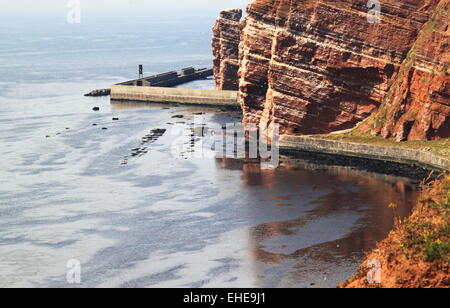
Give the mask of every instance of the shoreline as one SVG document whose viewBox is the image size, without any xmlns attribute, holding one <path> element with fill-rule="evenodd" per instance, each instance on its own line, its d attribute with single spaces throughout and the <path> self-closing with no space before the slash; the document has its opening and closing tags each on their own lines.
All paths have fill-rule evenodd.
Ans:
<svg viewBox="0 0 450 308">
<path fill-rule="evenodd" d="M 422 180 L 421 193 L 417 203 L 408 217 L 402 220 L 397 216 L 395 226 L 385 239 L 377 243 L 376 247 L 367 253 L 356 273 L 339 284 L 338 288 L 433 288 L 450 287 L 448 276 L 449 249 L 448 242 L 448 215 L 450 179 L 446 174 L 450 169 L 450 159 L 436 154 L 430 153 L 430 149 L 406 148 L 400 146 L 373 144 L 378 139 L 374 138 L 362 139 L 360 143 L 353 140 L 335 140 L 331 135 L 319 135 L 317 136 L 283 136 L 280 141 L 280 150 L 293 155 L 312 157 L 323 164 L 344 164 L 379 173 L 393 174 Z M 428 172 L 433 171 L 443 172 L 443 175 L 430 173 L 427 178 L 427 171 L 422 168 L 430 168 Z M 396 204 L 392 203 L 388 206 L 396 213 Z M 374 260 L 379 266 L 378 270 L 373 268 Z"/>
<path fill-rule="evenodd" d="M 348 130 L 336 135 L 292 136 L 285 135 L 281 136 L 279 144 L 280 153 L 291 157 L 304 159 L 309 162 L 316 163 L 320 166 L 329 166 L 333 165 L 346 166 L 352 169 L 409 178 L 414 180 L 436 179 L 437 175 L 433 175 L 433 171 L 444 172 L 450 170 L 450 158 L 437 154 L 427 147 L 406 147 L 399 144 L 377 144 L 375 137 L 369 137 L 357 141 L 341 139 L 335 140 L 336 136 L 344 136 L 353 130 Z M 193 102 L 199 97 L 194 97 L 186 102 L 180 97 L 168 97 L 166 93 L 159 93 L 157 99 L 161 99 L 161 94 L 164 96 L 164 104 L 187 105 L 193 105 L 216 108 L 221 107 L 230 110 L 238 110 L 241 105 L 220 104 L 202 101 L 201 103 Z M 363 283 L 356 283 L 359 274 L 364 282 L 367 274 L 364 270 L 365 266 L 362 259 L 360 270 L 353 276 L 354 282 L 350 278 L 340 284 L 340 287 L 350 285 L 354 287 L 368 287 Z M 117 102 L 132 101 L 136 103 L 146 103 L 143 99 L 148 100 L 150 92 L 146 96 L 141 94 L 137 97 L 128 93 L 125 99 L 121 98 L 117 99 L 111 98 L 111 103 Z M 393 246 L 389 241 L 399 226 L 395 226 L 387 238 L 377 244 L 377 248 L 387 242 L 387 249 L 391 250 Z M 387 261 L 383 261 L 383 267 L 393 269 L 395 275 L 403 275 L 400 268 L 391 265 Z M 404 220 L 406 221 L 415 215 L 415 210 Z M 376 247 L 368 253 L 374 254 L 377 250 Z M 183 97 L 192 93 L 182 93 Z M 433 272 L 441 272 L 433 267 Z M 423 267 L 428 268 L 428 263 Z"/>
<path fill-rule="evenodd" d="M 286 149 L 280 148 L 280 154 L 281 154 L 291 159 L 298 159 L 302 160 L 325 167 L 329 166 L 348 167 L 355 170 L 368 172 L 374 174 L 395 176 L 407 178 L 414 180 L 418 183 L 421 180 L 428 177 L 433 170 L 428 168 L 421 167 L 411 164 L 379 160 L 379 159 L 356 157 L 358 156 L 347 156 L 339 154 L 332 154 L 314 151 L 308 151 L 300 149 Z"/>
</svg>

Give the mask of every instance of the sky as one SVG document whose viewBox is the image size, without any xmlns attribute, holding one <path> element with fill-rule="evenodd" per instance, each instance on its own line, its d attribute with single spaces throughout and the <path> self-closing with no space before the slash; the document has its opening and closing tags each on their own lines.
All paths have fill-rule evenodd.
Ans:
<svg viewBox="0 0 450 308">
<path fill-rule="evenodd" d="M 235 8 L 239 7 L 244 9 L 251 0 L 2 0 L 0 11 L 54 11 L 67 10 L 69 3 L 79 1 L 82 10 L 103 10 L 107 9 L 120 10 L 134 9 L 157 10 L 170 10 L 174 9 L 183 10 L 218 10 L 226 8 Z"/>
</svg>

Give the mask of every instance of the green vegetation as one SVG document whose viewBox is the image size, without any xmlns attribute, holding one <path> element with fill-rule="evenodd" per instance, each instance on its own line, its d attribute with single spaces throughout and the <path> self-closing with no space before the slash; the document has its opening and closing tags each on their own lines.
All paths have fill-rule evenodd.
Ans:
<svg viewBox="0 0 450 308">
<path fill-rule="evenodd" d="M 430 181 L 432 174 L 422 182 L 420 197 L 412 212 L 411 216 L 402 220 L 396 214 L 397 205 L 393 203 L 389 204 L 389 208 L 393 209 L 396 216 L 395 227 L 386 240 L 378 243 L 377 248 L 368 254 L 356 275 L 342 284 L 340 287 L 353 288 L 444 288 L 449 286 L 448 273 L 450 262 L 450 176 L 446 173 L 438 176 L 438 180 Z M 390 269 L 383 272 L 383 278 L 380 284 L 372 284 L 366 279 L 371 272 L 372 268 L 368 266 L 372 260 L 378 260 L 383 268 Z"/>
<path fill-rule="evenodd" d="M 450 62 L 446 62 L 444 65 L 443 70 L 444 73 L 447 77 L 450 73 L 449 72 Z"/>
<path fill-rule="evenodd" d="M 421 78 L 421 81 L 425 84 L 427 84 L 431 81 L 429 79 L 424 77 L 425 78 Z"/>
<path fill-rule="evenodd" d="M 406 257 L 423 256 L 424 260 L 428 262 L 445 262 L 450 263 L 450 176 L 444 176 L 441 180 L 435 181 L 425 187 L 417 209 L 417 214 L 405 220 L 400 226 L 401 233 L 400 242 L 400 246 Z"/>
<path fill-rule="evenodd" d="M 404 229 L 404 236 L 401 244 L 399 244 L 408 258 L 411 254 L 423 254 L 427 262 L 432 262 L 442 260 L 450 263 L 449 252 L 450 254 L 450 244 L 448 240 L 450 234 L 448 230 L 450 225 L 448 225 L 437 227 L 431 223 L 412 223 L 406 225 Z M 443 239 L 447 238 L 447 240 L 443 241 Z"/>
</svg>

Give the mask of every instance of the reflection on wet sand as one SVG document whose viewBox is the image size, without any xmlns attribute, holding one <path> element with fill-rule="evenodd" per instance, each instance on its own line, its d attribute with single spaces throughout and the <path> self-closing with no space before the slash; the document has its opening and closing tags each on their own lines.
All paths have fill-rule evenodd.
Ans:
<svg viewBox="0 0 450 308">
<path fill-rule="evenodd" d="M 374 248 L 376 242 L 385 238 L 393 226 L 394 213 L 387 205 L 394 201 L 398 206 L 397 215 L 401 217 L 407 216 L 417 197 L 416 186 L 407 179 L 355 170 L 349 167 L 315 165 L 303 160 L 295 160 L 284 157 L 280 167 L 274 170 L 262 170 L 259 165 L 253 162 L 230 159 L 216 159 L 219 168 L 242 171 L 242 188 L 248 191 L 249 202 L 260 204 L 249 206 L 253 210 L 258 210 L 266 204 L 282 208 L 291 218 L 286 220 L 261 223 L 256 222 L 250 230 L 249 239 L 250 257 L 258 269 L 255 275 L 270 278 L 272 282 L 260 279 L 261 286 L 274 286 L 274 271 L 279 271 L 284 266 L 292 268 L 289 272 L 289 277 L 282 277 L 276 286 L 329 286 L 332 281 L 346 278 L 344 273 L 339 274 L 332 268 L 341 267 L 353 267 L 362 257 L 364 253 Z"/>
</svg>

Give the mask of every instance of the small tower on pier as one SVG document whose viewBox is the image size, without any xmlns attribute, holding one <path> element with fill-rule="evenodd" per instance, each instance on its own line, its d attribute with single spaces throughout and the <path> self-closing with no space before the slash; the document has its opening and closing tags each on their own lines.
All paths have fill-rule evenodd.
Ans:
<svg viewBox="0 0 450 308">
<path fill-rule="evenodd" d="M 142 79 L 144 77 L 143 74 L 143 66 L 141 63 L 139 66 L 139 77 L 137 78 Z"/>
</svg>

